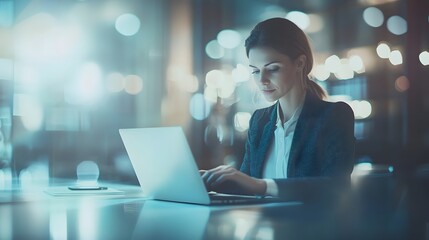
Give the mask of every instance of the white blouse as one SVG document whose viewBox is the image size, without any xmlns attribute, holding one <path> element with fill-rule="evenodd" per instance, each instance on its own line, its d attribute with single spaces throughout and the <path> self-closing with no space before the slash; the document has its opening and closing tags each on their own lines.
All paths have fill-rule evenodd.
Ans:
<svg viewBox="0 0 429 240">
<path fill-rule="evenodd" d="M 267 154 L 267 159 L 265 162 L 263 172 L 263 177 L 267 184 L 267 189 L 266 194 L 276 196 L 278 195 L 278 188 L 273 179 L 276 178 L 288 178 L 287 174 L 289 157 L 293 138 L 296 125 L 302 109 L 302 103 L 295 111 L 291 118 L 289 120 L 282 124 L 280 116 L 280 105 L 278 105 L 277 110 L 277 116 L 276 129 L 274 133 L 274 141 L 269 150 Z"/>
</svg>

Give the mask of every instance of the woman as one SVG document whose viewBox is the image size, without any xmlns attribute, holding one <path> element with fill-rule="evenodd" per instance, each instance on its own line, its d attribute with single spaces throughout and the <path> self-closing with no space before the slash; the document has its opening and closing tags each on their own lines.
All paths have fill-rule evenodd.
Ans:
<svg viewBox="0 0 429 240">
<path fill-rule="evenodd" d="M 201 170 L 202 177 L 209 190 L 214 190 L 248 194 L 282 196 L 284 191 L 288 190 L 291 182 L 298 182 L 315 177 L 321 177 L 349 179 L 353 166 L 354 144 L 354 116 L 350 107 L 343 102 L 331 103 L 323 101 L 325 93 L 321 87 L 307 77 L 313 66 L 312 52 L 305 33 L 292 22 L 283 18 L 272 18 L 257 24 L 245 42 L 246 51 L 254 79 L 267 100 L 276 103 L 268 108 L 256 110 L 251 118 L 244 159 L 239 171 L 229 166 L 222 166 L 209 170 Z"/>
</svg>

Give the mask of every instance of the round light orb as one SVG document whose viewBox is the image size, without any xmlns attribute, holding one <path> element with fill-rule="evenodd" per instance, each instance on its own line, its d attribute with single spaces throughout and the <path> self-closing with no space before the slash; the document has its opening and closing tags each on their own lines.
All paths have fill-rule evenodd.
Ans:
<svg viewBox="0 0 429 240">
<path fill-rule="evenodd" d="M 209 42 L 208 42 L 205 48 L 206 55 L 213 59 L 219 59 L 223 57 L 225 52 L 223 47 L 221 46 L 217 40 L 213 40 Z"/>
<path fill-rule="evenodd" d="M 209 115 L 210 113 L 211 107 L 210 103 L 206 101 L 204 95 L 200 93 L 195 93 L 191 98 L 189 105 L 189 110 L 192 117 L 197 120 L 202 120 L 206 119 Z"/>
<path fill-rule="evenodd" d="M 419 54 L 419 59 L 421 63 L 425 66 L 429 65 L 429 53 L 428 51 L 424 51 Z"/>
<path fill-rule="evenodd" d="M 391 16 L 387 21 L 387 27 L 390 32 L 396 35 L 401 35 L 406 33 L 407 31 L 407 23 L 405 19 L 399 16 Z"/>
<path fill-rule="evenodd" d="M 241 43 L 241 36 L 237 31 L 229 29 L 225 29 L 225 30 L 220 31 L 217 36 L 217 40 L 221 46 L 228 49 L 232 49 L 238 47 Z"/>
<path fill-rule="evenodd" d="M 395 89 L 399 92 L 404 92 L 409 89 L 409 85 L 410 85 L 408 78 L 405 76 L 399 76 L 395 81 Z"/>
<path fill-rule="evenodd" d="M 132 36 L 136 34 L 139 30 L 140 26 L 140 21 L 138 17 L 132 14 L 128 13 L 120 15 L 116 20 L 115 25 L 116 30 L 121 34 L 125 36 Z"/>
<path fill-rule="evenodd" d="M 390 47 L 385 43 L 380 43 L 377 47 L 376 49 L 377 55 L 381 58 L 385 59 L 389 58 L 391 51 Z"/>
<path fill-rule="evenodd" d="M 298 11 L 291 11 L 286 15 L 286 19 L 287 19 L 293 22 L 300 28 L 303 30 L 307 29 L 310 25 L 310 17 L 305 13 Z"/>
<path fill-rule="evenodd" d="M 403 60 L 401 52 L 399 50 L 395 50 L 391 52 L 389 57 L 389 61 L 390 61 L 392 65 L 398 65 L 403 63 Z"/>
<path fill-rule="evenodd" d="M 379 27 L 383 24 L 384 20 L 384 16 L 382 12 L 382 11 L 375 7 L 368 7 L 370 8 L 366 8 L 363 13 L 363 18 L 364 20 L 369 26 L 374 27 Z"/>
</svg>

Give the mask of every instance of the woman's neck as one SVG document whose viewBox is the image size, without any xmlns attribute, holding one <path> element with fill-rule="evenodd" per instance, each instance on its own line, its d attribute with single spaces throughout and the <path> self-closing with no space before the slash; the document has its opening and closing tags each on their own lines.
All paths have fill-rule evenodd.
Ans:
<svg viewBox="0 0 429 240">
<path fill-rule="evenodd" d="M 282 123 L 283 123 L 289 120 L 292 116 L 296 110 L 301 104 L 304 100 L 305 95 L 306 91 L 305 90 L 300 88 L 295 88 L 297 89 L 291 89 L 286 95 L 279 99 L 280 110 L 280 116 Z"/>
</svg>

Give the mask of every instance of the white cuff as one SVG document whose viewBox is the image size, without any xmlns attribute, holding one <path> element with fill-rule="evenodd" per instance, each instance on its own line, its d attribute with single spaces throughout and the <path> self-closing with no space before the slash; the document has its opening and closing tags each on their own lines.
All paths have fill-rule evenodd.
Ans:
<svg viewBox="0 0 429 240">
<path fill-rule="evenodd" d="M 278 187 L 274 180 L 272 179 L 263 179 L 266 183 L 267 187 L 266 190 L 265 195 L 268 195 L 277 197 L 278 195 Z"/>
</svg>

